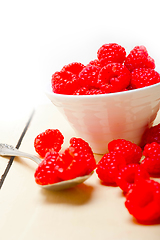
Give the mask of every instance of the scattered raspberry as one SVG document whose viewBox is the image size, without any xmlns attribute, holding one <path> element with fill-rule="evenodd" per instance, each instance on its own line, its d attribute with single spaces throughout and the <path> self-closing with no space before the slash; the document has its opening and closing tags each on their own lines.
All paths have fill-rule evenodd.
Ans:
<svg viewBox="0 0 160 240">
<path fill-rule="evenodd" d="M 98 76 L 100 69 L 99 67 L 92 65 L 90 65 L 84 68 L 83 69 L 80 73 L 79 75 L 80 81 L 80 85 L 83 87 L 89 88 L 96 87 L 97 85 Z"/>
<path fill-rule="evenodd" d="M 153 126 L 145 131 L 145 132 L 142 137 L 141 146 L 143 147 L 147 144 L 149 143 L 156 142 L 160 144 L 160 123 L 157 125 Z"/>
<path fill-rule="evenodd" d="M 137 69 L 136 69 L 132 72 L 131 77 L 131 86 L 136 89 L 137 88 L 141 88 L 155 84 L 159 82 L 160 82 L 160 74 L 153 69 L 141 68 Z"/>
<path fill-rule="evenodd" d="M 58 152 L 60 150 L 64 140 L 64 138 L 61 132 L 57 129 L 47 129 L 46 131 L 41 133 L 35 138 L 34 143 L 35 150 L 42 158 L 45 157 L 45 154 L 50 151 L 56 151 Z"/>
<path fill-rule="evenodd" d="M 144 148 L 143 155 L 146 157 L 142 160 L 141 164 L 147 171 L 151 176 L 153 176 L 160 175 L 160 144 L 156 143 L 157 142 L 153 142 L 150 144 L 146 144 Z"/>
<path fill-rule="evenodd" d="M 56 164 L 56 160 L 59 154 L 58 152 L 48 152 L 45 156 L 45 157 L 41 163 L 39 164 L 37 169 L 36 170 L 34 175 L 36 183 L 40 185 L 46 185 L 56 183 L 62 180 L 57 176 L 57 171 L 55 169 Z"/>
<path fill-rule="evenodd" d="M 136 219 L 142 223 L 148 222 L 152 222 L 160 218 L 160 184 L 157 182 L 153 180 L 145 180 L 143 181 L 138 181 L 132 188 L 128 193 L 126 197 L 125 205 L 131 215 L 133 215 Z"/>
<path fill-rule="evenodd" d="M 67 180 L 80 176 L 86 175 L 91 173 L 96 167 L 96 162 L 91 148 L 87 142 L 80 138 L 76 138 L 74 137 L 70 139 L 70 146 L 66 149 L 64 153 L 60 154 L 57 160 L 57 165 L 58 175 L 61 179 L 66 180 Z"/>
<path fill-rule="evenodd" d="M 117 139 L 112 141 L 108 144 L 108 148 L 109 152 L 114 151 L 114 152 L 118 152 L 120 154 L 125 158 L 126 164 L 139 163 L 140 160 L 142 156 L 142 149 L 140 147 L 133 143 L 124 139 Z"/>
<path fill-rule="evenodd" d="M 138 164 L 129 164 L 122 168 L 121 168 L 118 174 L 116 181 L 117 185 L 126 193 L 131 189 L 136 182 L 145 179 L 149 179 L 150 177 L 147 171 Z"/>
<path fill-rule="evenodd" d="M 81 63 L 76 62 L 72 62 L 74 63 L 71 63 L 67 65 L 65 65 L 62 69 L 62 71 L 67 71 L 72 73 L 76 75 L 78 75 L 82 70 L 85 66 Z"/>
<path fill-rule="evenodd" d="M 147 49 L 143 46 L 138 46 L 134 47 L 134 49 L 130 51 L 129 55 L 126 57 L 125 62 L 125 66 L 131 71 L 132 71 L 137 68 L 149 68 L 153 69 L 155 68 L 155 64 L 154 59 L 151 58 L 148 54 Z"/>
<path fill-rule="evenodd" d="M 97 166 L 96 172 L 100 180 L 106 184 L 115 184 L 118 173 L 121 168 L 125 166 L 125 161 L 124 157 L 120 154 L 116 152 L 111 152 L 104 155 L 99 162 Z"/>
<path fill-rule="evenodd" d="M 72 179 L 81 176 L 90 174 L 96 167 L 96 163 L 92 150 L 87 142 L 80 138 L 76 138 L 74 137 L 70 139 L 70 146 L 62 153 L 54 151 L 47 152 L 42 162 L 41 162 L 36 170 L 35 175 L 35 180 L 37 184 L 43 185 L 52 184 L 61 181 Z"/>
<path fill-rule="evenodd" d="M 125 66 L 120 63 L 110 63 L 101 69 L 98 76 L 98 83 L 101 90 L 107 92 L 105 93 L 114 92 L 122 91 L 125 89 L 129 86 L 130 82 L 131 75 L 129 71 Z"/>
<path fill-rule="evenodd" d="M 56 168 L 58 173 L 57 173 L 59 177 L 63 180 L 68 180 L 77 177 L 90 174 L 96 167 L 96 162 L 94 156 L 88 152 L 82 151 L 75 151 L 77 150 L 72 148 L 72 152 L 70 148 L 69 148 L 67 149 L 66 149 L 64 153 L 59 155 L 58 159 L 57 160 L 57 164 Z"/>
<path fill-rule="evenodd" d="M 98 49 L 97 56 L 99 60 L 102 67 L 108 64 L 109 63 L 123 63 L 125 59 L 126 55 L 126 53 L 125 49 L 121 46 L 115 43 L 108 43 L 110 44 L 105 44 L 103 45 Z"/>
<path fill-rule="evenodd" d="M 71 152 L 75 154 L 75 153 L 79 152 L 83 152 L 85 155 L 85 153 L 89 153 L 89 154 L 93 155 L 93 152 L 91 148 L 87 142 L 80 138 L 72 137 L 70 140 L 70 144 L 69 148 L 70 154 Z"/>
<path fill-rule="evenodd" d="M 52 89 L 54 93 L 62 94 L 66 94 L 70 95 L 73 94 L 76 89 L 80 87 L 79 83 L 79 79 L 78 76 L 68 71 L 61 71 L 59 72 L 55 72 L 52 76 L 51 85 L 52 83 Z"/>
</svg>

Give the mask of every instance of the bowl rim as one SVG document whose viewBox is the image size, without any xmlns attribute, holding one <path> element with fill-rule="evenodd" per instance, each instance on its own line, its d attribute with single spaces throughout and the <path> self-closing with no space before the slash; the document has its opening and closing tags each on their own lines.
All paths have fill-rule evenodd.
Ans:
<svg viewBox="0 0 160 240">
<path fill-rule="evenodd" d="M 51 83 L 48 83 L 45 88 L 45 92 L 47 95 L 54 96 L 58 98 L 64 98 L 64 97 L 68 99 L 84 99 L 103 98 L 107 96 L 109 97 L 114 96 L 123 96 L 132 94 L 136 92 L 136 93 L 140 93 L 145 91 L 147 90 L 151 90 L 157 87 L 158 86 L 160 86 L 160 82 L 149 86 L 147 86 L 142 88 L 134 89 L 126 91 L 117 92 L 113 93 L 102 94 L 92 95 L 71 95 L 55 93 L 52 90 Z"/>
</svg>

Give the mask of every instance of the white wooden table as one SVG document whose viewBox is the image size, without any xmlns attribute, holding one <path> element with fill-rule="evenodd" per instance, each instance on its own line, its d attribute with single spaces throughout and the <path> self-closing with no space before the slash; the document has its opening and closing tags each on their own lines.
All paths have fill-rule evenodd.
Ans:
<svg viewBox="0 0 160 240">
<path fill-rule="evenodd" d="M 0 193 L 0 239 L 7 240 L 26 240 L 30 239 L 37 240 L 51 239 L 62 240 L 83 240 L 81 239 L 95 240 L 99 239 L 104 240 L 160 240 L 160 224 L 148 226 L 141 225 L 136 222 L 128 212 L 124 205 L 125 198 L 118 187 L 109 187 L 101 185 L 96 173 L 83 184 L 71 189 L 58 192 L 52 192 L 40 188 L 34 181 L 34 172 L 37 165 L 30 160 L 18 157 L 12 158 L 8 158 L 0 157 L 0 171 L 1 177 L 0 184 L 1 188 Z M 31 108 L 29 112 L 24 111 L 18 119 L 16 118 L 11 121 L 4 116 L 0 121 L 0 142 L 12 144 L 21 150 L 29 153 L 36 154 L 33 146 L 34 138 L 41 132 L 49 128 L 58 128 L 64 134 L 65 138 L 64 148 L 68 147 L 68 142 L 70 137 L 74 136 L 74 132 L 54 106 L 50 103 L 38 105 L 33 113 Z M 158 116 L 155 123 L 158 123 L 160 118 Z M 96 159 L 99 160 L 101 156 L 96 155 Z"/>
</svg>

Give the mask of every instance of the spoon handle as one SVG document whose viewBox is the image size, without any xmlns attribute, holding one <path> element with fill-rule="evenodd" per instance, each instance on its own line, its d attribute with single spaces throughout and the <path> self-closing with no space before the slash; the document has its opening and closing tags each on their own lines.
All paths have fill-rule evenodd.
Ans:
<svg viewBox="0 0 160 240">
<path fill-rule="evenodd" d="M 15 148 L 11 145 L 0 143 L 0 155 L 3 156 L 18 156 L 28 158 L 32 160 L 36 163 L 38 164 L 41 163 L 42 160 L 39 158 L 33 155 L 26 153 L 22 152 Z"/>
</svg>

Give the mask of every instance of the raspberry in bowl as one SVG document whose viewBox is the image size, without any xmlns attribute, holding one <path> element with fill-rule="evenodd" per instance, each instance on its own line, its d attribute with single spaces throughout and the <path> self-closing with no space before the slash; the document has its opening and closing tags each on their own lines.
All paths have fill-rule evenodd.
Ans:
<svg viewBox="0 0 160 240">
<path fill-rule="evenodd" d="M 51 101 L 59 110 L 74 129 L 77 137 L 80 137 L 89 143 L 94 153 L 105 154 L 108 150 L 108 143 L 114 139 L 125 139 L 139 145 L 143 134 L 146 129 L 151 126 L 158 112 L 160 104 L 160 75 L 155 67 L 155 63 L 148 53 L 144 46 L 136 46 L 128 55 L 123 47 L 114 43 L 112 44 L 105 44 L 97 50 L 97 59 L 91 61 L 86 65 L 77 62 L 71 63 L 65 66 L 58 72 L 53 73 L 51 81 L 46 90 L 46 94 Z"/>
</svg>

